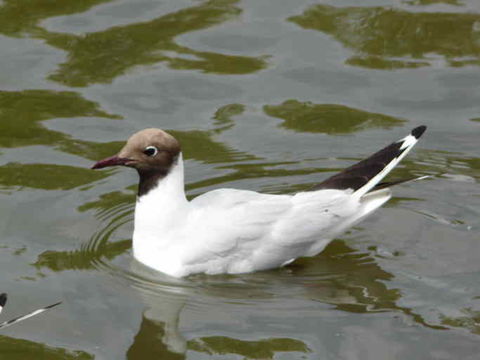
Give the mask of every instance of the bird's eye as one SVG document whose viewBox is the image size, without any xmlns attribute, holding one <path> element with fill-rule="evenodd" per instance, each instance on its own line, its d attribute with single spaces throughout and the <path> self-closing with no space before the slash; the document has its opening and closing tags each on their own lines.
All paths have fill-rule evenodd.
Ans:
<svg viewBox="0 0 480 360">
<path fill-rule="evenodd" d="M 158 149 L 154 146 L 148 146 L 144 149 L 143 153 L 148 156 L 151 157 L 155 156 L 158 152 Z"/>
</svg>

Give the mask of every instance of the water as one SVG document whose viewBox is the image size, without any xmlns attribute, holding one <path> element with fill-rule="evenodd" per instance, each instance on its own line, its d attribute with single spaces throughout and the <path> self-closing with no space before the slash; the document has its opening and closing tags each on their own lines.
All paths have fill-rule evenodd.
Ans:
<svg viewBox="0 0 480 360">
<path fill-rule="evenodd" d="M 1 266 L 0 291 L 10 293 L 2 320 L 62 299 L 64 305 L 0 333 L 0 359 L 101 359 L 477 359 L 480 348 L 479 225 L 480 137 L 480 7 L 475 0 L 390 0 L 348 1 L 162 1 L 146 0 L 30 1 L 4 0 L 0 4 L 0 262 Z M 92 162 L 115 153 L 131 133 L 150 126 L 168 129 L 183 143 L 188 194 L 192 197 L 218 187 L 234 187 L 276 193 L 305 190 L 331 174 L 400 137 L 419 124 L 427 124 L 430 130 L 392 177 L 432 175 L 430 180 L 400 186 L 387 206 L 331 244 L 323 253 L 282 269 L 237 276 L 195 276 L 178 280 L 153 272 L 132 260 L 131 239 L 136 175 L 126 169 L 91 171 Z"/>
</svg>

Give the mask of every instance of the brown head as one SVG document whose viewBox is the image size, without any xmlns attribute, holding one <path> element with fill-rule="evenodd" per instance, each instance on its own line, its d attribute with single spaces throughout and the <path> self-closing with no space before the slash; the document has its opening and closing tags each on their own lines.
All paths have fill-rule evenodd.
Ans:
<svg viewBox="0 0 480 360">
<path fill-rule="evenodd" d="M 140 196 L 148 192 L 151 188 L 155 186 L 159 180 L 167 175 L 171 168 L 175 163 L 181 150 L 179 142 L 172 136 L 161 129 L 149 128 L 140 131 L 131 136 L 125 145 L 118 154 L 100 161 L 93 165 L 92 169 L 98 169 L 106 167 L 119 165 L 135 168 L 139 174 L 140 179 L 138 195 Z"/>
</svg>

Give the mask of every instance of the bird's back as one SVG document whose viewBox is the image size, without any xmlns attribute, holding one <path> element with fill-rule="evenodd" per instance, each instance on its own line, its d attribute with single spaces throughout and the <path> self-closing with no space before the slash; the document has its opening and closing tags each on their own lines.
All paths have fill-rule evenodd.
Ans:
<svg viewBox="0 0 480 360">
<path fill-rule="evenodd" d="M 299 193 L 294 195 L 272 195 L 232 189 L 220 189 L 205 194 L 193 200 L 188 225 L 182 237 L 183 245 L 179 253 L 183 254 L 182 261 L 188 272 L 227 273 L 247 272 L 280 266 L 300 256 L 312 255 L 321 251 L 336 234 L 334 228 L 340 228 L 342 223 L 351 218 L 362 205 L 351 196 L 352 191 L 336 190 L 323 190 Z"/>
</svg>

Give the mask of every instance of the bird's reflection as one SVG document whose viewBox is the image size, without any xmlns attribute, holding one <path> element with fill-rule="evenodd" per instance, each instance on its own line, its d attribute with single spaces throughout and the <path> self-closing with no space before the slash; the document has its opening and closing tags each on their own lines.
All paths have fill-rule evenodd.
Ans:
<svg viewBox="0 0 480 360">
<path fill-rule="evenodd" d="M 184 351 L 179 352 L 173 349 L 169 348 L 168 342 L 165 342 L 165 323 L 159 322 L 143 317 L 139 330 L 131 346 L 128 350 L 126 355 L 128 360 L 155 358 L 168 360 L 173 359 L 185 359 Z M 181 346 L 185 346 L 185 340 L 181 337 Z"/>
<path fill-rule="evenodd" d="M 369 253 L 360 252 L 349 246 L 342 240 L 336 240 L 321 254 L 312 258 L 304 258 L 285 268 L 251 274 L 210 276 L 198 275 L 184 279 L 174 279 L 156 272 L 133 260 L 128 269 L 119 268 L 111 262 L 117 256 L 128 251 L 128 246 L 120 241 L 108 243 L 108 238 L 112 233 L 110 227 L 100 242 L 96 236 L 91 243 L 76 252 L 76 261 L 71 261 L 73 253 L 57 252 L 42 254 L 35 265 L 40 269 L 45 268 L 55 271 L 74 269 L 108 270 L 113 276 L 117 276 L 135 290 L 145 308 L 138 330 L 127 353 L 128 359 L 141 359 L 154 356 L 164 359 L 183 359 L 188 351 L 220 355 L 235 354 L 250 359 L 270 359 L 280 352 L 311 352 L 309 345 L 300 340 L 272 335 L 253 339 L 244 339 L 228 336 L 211 334 L 185 339 L 181 331 L 182 313 L 186 308 L 199 306 L 214 312 L 217 306 L 226 307 L 237 311 L 240 303 L 241 312 L 254 311 L 259 302 L 270 301 L 273 308 L 279 299 L 294 299 L 311 301 L 332 305 L 334 310 L 355 313 L 393 312 L 403 314 L 418 324 L 433 329 L 444 329 L 440 326 L 428 324 L 421 316 L 410 309 L 398 305 L 401 295 L 399 291 L 388 287 L 388 282 L 393 276 L 381 268 Z"/>
<path fill-rule="evenodd" d="M 146 308 L 143 315 L 140 327 L 127 353 L 127 359 L 143 359 L 150 357 L 165 359 L 184 359 L 187 352 L 198 352 L 213 355 L 239 355 L 247 359 L 272 359 L 276 353 L 285 352 L 299 352 L 303 353 L 310 352 L 309 347 L 303 342 L 297 339 L 274 337 L 267 337 L 254 340 L 247 340 L 224 336 L 202 336 L 187 340 L 182 334 L 179 328 L 182 310 L 198 296 L 209 297 L 215 296 L 214 301 L 218 301 L 219 292 L 218 282 L 215 286 L 210 287 L 215 291 L 210 291 L 208 285 L 193 288 L 188 286 L 180 286 L 166 290 L 164 286 L 151 284 L 150 288 L 144 287 L 139 293 Z M 151 272 L 139 263 L 133 260 L 131 269 L 138 274 Z M 236 297 L 235 292 L 231 292 L 230 288 L 223 292 L 226 298 Z M 180 285 L 190 284 L 188 280 L 177 280 Z"/>
<path fill-rule="evenodd" d="M 224 336 L 210 336 L 198 338 L 187 341 L 178 333 L 169 333 L 168 324 L 154 320 L 145 315 L 142 320 L 141 325 L 132 345 L 127 352 L 127 358 L 130 360 L 138 360 L 150 357 L 162 359 L 185 359 L 185 351 L 191 351 L 213 355 L 239 355 L 246 359 L 273 359 L 276 354 L 282 352 L 290 352 L 307 353 L 311 351 L 305 343 L 297 339 L 281 338 L 268 338 L 252 341 L 242 340 Z"/>
<path fill-rule="evenodd" d="M 185 354 L 187 348 L 187 343 L 185 339 L 179 331 L 179 324 L 181 311 L 186 302 L 187 297 L 182 295 L 172 296 L 158 296 L 158 294 L 142 291 L 141 297 L 146 307 L 141 322 L 140 327 L 127 353 L 127 359 L 145 359 L 153 356 L 160 359 L 180 359 L 185 358 L 179 354 Z"/>
</svg>

